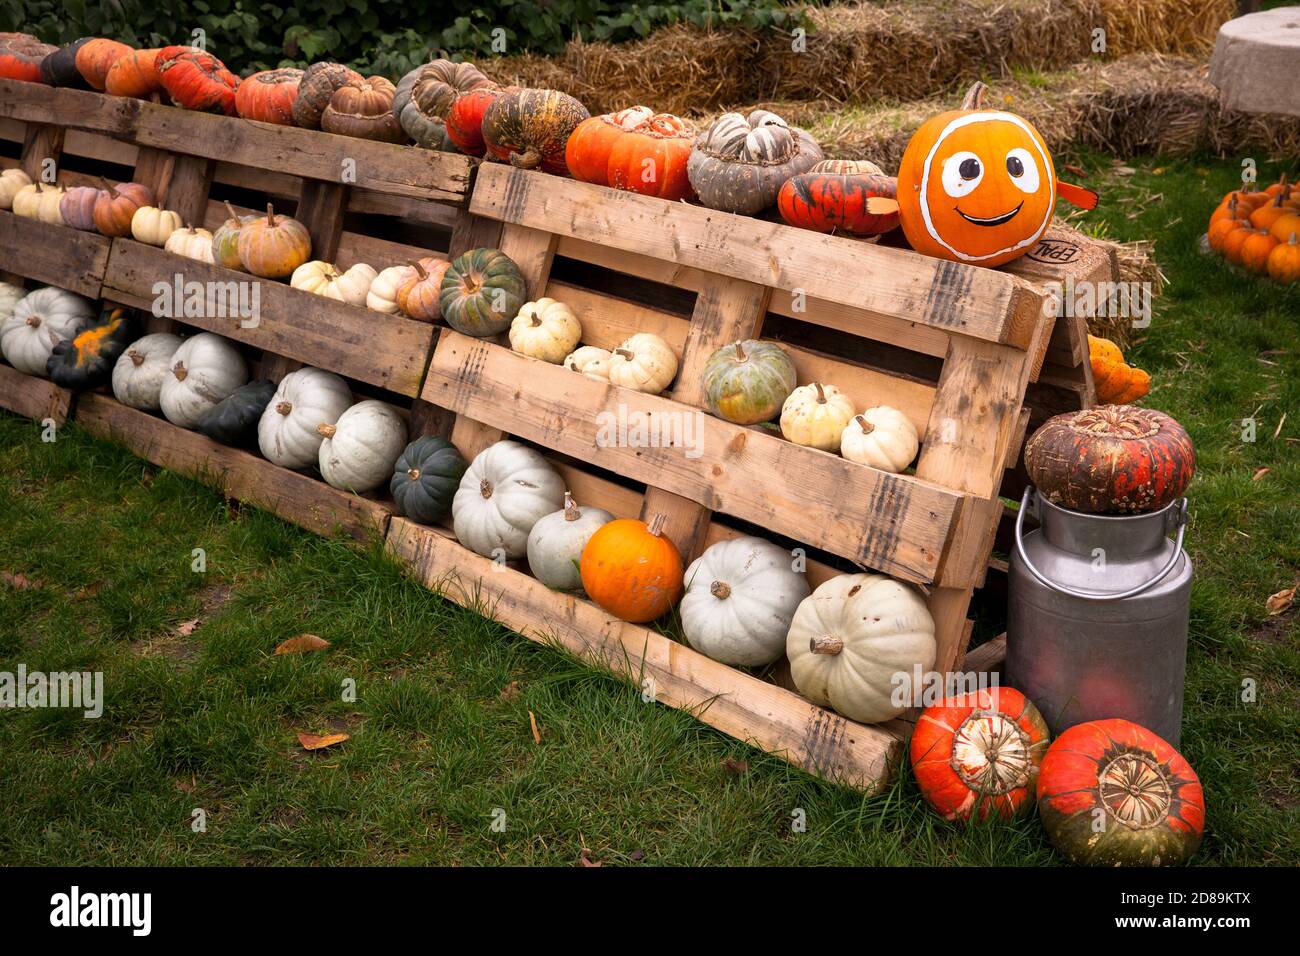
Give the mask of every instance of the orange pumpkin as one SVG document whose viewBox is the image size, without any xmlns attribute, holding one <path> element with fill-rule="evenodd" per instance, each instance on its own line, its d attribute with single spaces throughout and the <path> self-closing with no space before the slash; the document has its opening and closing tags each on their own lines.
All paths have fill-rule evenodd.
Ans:
<svg viewBox="0 0 1300 956">
<path fill-rule="evenodd" d="M 1240 229 L 1250 229 L 1251 225 L 1248 220 L 1236 218 L 1223 218 L 1212 223 L 1207 233 L 1208 243 L 1211 249 L 1222 254 L 1224 250 L 1224 245 L 1229 234 Z"/>
<path fill-rule="evenodd" d="M 878 235 L 896 228 L 899 222 L 897 213 L 881 215 L 868 211 L 870 200 L 877 197 L 896 199 L 896 180 L 884 174 L 878 166 L 868 161 L 838 160 L 821 160 L 805 173 L 797 174 L 782 185 L 777 198 L 778 209 L 783 220 L 790 225 L 825 233 L 844 232 L 855 236 L 868 237 Z"/>
<path fill-rule="evenodd" d="M 1252 225 L 1259 229 L 1267 230 L 1279 218 L 1287 214 L 1289 210 L 1282 204 L 1286 196 L 1279 192 L 1272 201 L 1256 208 L 1250 213 L 1249 218 Z"/>
<path fill-rule="evenodd" d="M 1246 240 L 1257 232 L 1252 228 L 1248 222 L 1228 232 L 1223 241 L 1222 252 L 1227 261 L 1241 266 L 1241 250 Z"/>
<path fill-rule="evenodd" d="M 1276 219 L 1269 229 L 1272 236 L 1280 242 L 1286 242 L 1292 233 L 1300 231 L 1300 213 L 1289 213 Z"/>
<path fill-rule="evenodd" d="M 0 32 L 0 78 L 7 78 L 39 83 L 43 82 L 41 74 L 41 63 L 46 56 L 57 52 L 58 47 L 43 43 L 36 37 L 28 34 L 20 33 Z"/>
<path fill-rule="evenodd" d="M 155 93 L 161 91 L 162 87 L 156 68 L 156 62 L 161 48 L 136 50 L 117 59 L 109 69 L 105 79 L 105 91 L 112 95 L 148 99 Z"/>
<path fill-rule="evenodd" d="M 582 120 L 567 141 L 565 160 L 573 176 L 580 180 L 675 201 L 695 198 L 687 175 L 686 166 L 695 134 L 694 128 L 673 114 L 657 114 L 644 105 Z"/>
<path fill-rule="evenodd" d="M 451 265 L 449 260 L 432 257 L 425 257 L 410 264 L 412 272 L 397 286 L 395 301 L 400 311 L 411 318 L 423 321 L 432 322 L 442 317 L 440 298 L 442 280 Z"/>
<path fill-rule="evenodd" d="M 1240 202 L 1235 194 L 1230 194 L 1212 213 L 1209 220 L 1210 226 L 1226 219 L 1247 219 L 1251 209 Z"/>
<path fill-rule="evenodd" d="M 309 260 L 311 252 L 311 239 L 304 225 L 291 217 L 275 215 L 272 204 L 268 203 L 266 216 L 243 225 L 239 232 L 237 243 L 238 256 L 247 271 L 255 275 L 270 278 L 281 278 L 291 275 L 297 267 Z"/>
<path fill-rule="evenodd" d="M 1145 371 L 1127 364 L 1118 346 L 1109 339 L 1088 335 L 1090 362 L 1098 404 L 1130 404 L 1145 396 L 1150 391 L 1150 375 Z"/>
<path fill-rule="evenodd" d="M 236 115 L 235 98 L 240 79 L 229 71 L 219 59 L 207 52 L 186 46 L 169 46 L 160 50 L 155 62 L 160 84 L 176 105 L 192 110 Z"/>
<path fill-rule="evenodd" d="M 93 218 L 96 229 L 106 237 L 127 237 L 131 235 L 131 221 L 138 208 L 154 204 L 154 196 L 150 188 L 138 183 L 126 182 L 113 185 L 101 177 L 99 181 L 101 186 L 93 206 Z"/>
<path fill-rule="evenodd" d="M 1278 281 L 1292 283 L 1300 281 L 1300 246 L 1297 242 L 1297 233 L 1293 232 L 1287 242 L 1278 244 L 1270 253 L 1267 264 L 1267 269 L 1269 276 Z"/>
<path fill-rule="evenodd" d="M 1274 248 L 1278 245 L 1278 241 L 1265 229 L 1255 230 L 1243 241 L 1240 252 L 1240 264 L 1249 271 L 1258 274 L 1264 274 L 1267 270 L 1267 264 L 1269 256 Z"/>
<path fill-rule="evenodd" d="M 95 38 L 81 46 L 76 52 L 75 63 L 77 69 L 94 90 L 104 91 L 106 86 L 106 77 L 111 68 L 117 60 L 133 52 L 133 48 L 121 42 L 109 39 Z"/>
<path fill-rule="evenodd" d="M 1282 173 L 1277 181 L 1267 187 L 1264 191 L 1269 197 L 1283 196 L 1284 198 L 1291 193 L 1294 189 L 1292 185 L 1288 183 L 1286 173 Z"/>
<path fill-rule="evenodd" d="M 616 519 L 605 524 L 592 535 L 582 552 L 579 568 L 584 590 L 603 609 L 621 619 L 633 623 L 646 623 L 663 616 L 680 598 L 683 591 L 683 563 L 676 546 L 661 533 L 666 515 L 655 515 L 649 526 L 637 519 Z"/>
<path fill-rule="evenodd" d="M 236 91 L 235 100 L 236 111 L 240 117 L 279 125 L 294 126 L 293 110 L 303 73 L 300 69 L 284 68 L 257 72 L 241 81 Z"/>
</svg>

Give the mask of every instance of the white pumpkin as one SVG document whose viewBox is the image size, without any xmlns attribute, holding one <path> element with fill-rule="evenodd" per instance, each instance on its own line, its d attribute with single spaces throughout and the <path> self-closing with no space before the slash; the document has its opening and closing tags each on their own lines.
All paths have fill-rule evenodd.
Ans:
<svg viewBox="0 0 1300 956">
<path fill-rule="evenodd" d="M 785 642 L 793 680 L 800 693 L 817 704 L 828 705 L 846 718 L 870 724 L 893 718 L 912 705 L 914 697 L 913 676 L 918 665 L 923 674 L 933 667 L 937 651 L 934 622 L 921 596 L 914 588 L 883 575 L 861 573 L 836 576 L 821 585 L 797 608 Z"/>
<path fill-rule="evenodd" d="M 405 448 L 408 436 L 405 422 L 394 407 L 379 400 L 365 400 L 350 407 L 332 424 L 322 423 L 316 427 L 323 439 L 318 453 L 318 466 L 324 480 L 333 487 L 360 493 L 372 490 L 388 482 L 394 472 L 394 464 Z"/>
<path fill-rule="evenodd" d="M 491 445 L 478 455 L 469 466 L 453 499 L 452 512 L 454 533 L 462 545 L 485 557 L 513 559 L 526 555 L 528 535 L 539 520 L 563 506 L 565 485 L 553 467 L 534 449 L 509 439 Z"/>
<path fill-rule="evenodd" d="M 658 335 L 643 332 L 635 334 L 627 339 L 611 353 L 608 376 L 609 382 L 622 387 L 657 395 L 664 391 L 676 375 L 678 367 L 677 357 L 669 345 Z"/>
<path fill-rule="evenodd" d="M 583 549 L 596 530 L 613 519 L 613 515 L 606 510 L 588 506 L 577 507 L 570 493 L 566 491 L 564 497 L 564 508 L 540 518 L 528 534 L 526 547 L 529 566 L 534 576 L 547 587 L 563 591 L 580 591 L 582 587 L 579 564 Z"/>
<path fill-rule="evenodd" d="M 183 227 L 172 232 L 166 240 L 164 246 L 164 251 L 203 262 L 214 263 L 212 244 L 213 236 L 209 230 L 201 228 Z"/>
<path fill-rule="evenodd" d="M 11 317 L 15 306 L 27 293 L 21 286 L 8 282 L 0 281 L 0 324 Z"/>
<path fill-rule="evenodd" d="M 783 405 L 780 420 L 781 433 L 791 442 L 828 451 L 838 451 L 845 427 L 854 415 L 854 406 L 850 399 L 834 386 L 815 382 L 797 388 L 789 395 Z"/>
<path fill-rule="evenodd" d="M 365 306 L 372 310 L 395 315 L 399 310 L 396 299 L 398 287 L 414 270 L 409 264 L 385 268 L 376 275 L 370 285 L 365 298 Z"/>
<path fill-rule="evenodd" d="M 796 609 L 811 591 L 804 574 L 794 569 L 791 553 L 759 537 L 744 536 L 712 544 L 686 569 L 685 591 L 679 607 L 683 632 L 691 646 L 715 660 L 734 666 L 761 666 L 773 662 L 785 654 L 787 634 Z"/>
<path fill-rule="evenodd" d="M 554 364 L 561 364 L 579 343 L 582 333 L 581 324 L 568 305 L 548 297 L 544 297 L 534 302 L 525 303 L 512 321 L 509 332 L 509 340 L 513 351 Z"/>
<path fill-rule="evenodd" d="M 134 213 L 130 224 L 132 236 L 136 241 L 164 248 L 172 233 L 182 228 L 183 223 L 178 212 L 151 206 L 140 206 Z"/>
<path fill-rule="evenodd" d="M 42 183 L 39 186 L 36 214 L 36 218 L 43 223 L 54 225 L 65 225 L 61 210 L 61 200 L 65 191 L 62 186 Z"/>
<path fill-rule="evenodd" d="M 570 353 L 564 360 L 564 367 L 583 374 L 592 379 L 609 382 L 611 351 L 594 346 L 583 346 Z"/>
<path fill-rule="evenodd" d="M 840 446 L 841 455 L 849 460 L 866 464 L 879 470 L 896 473 L 907 467 L 915 457 L 919 448 L 919 438 L 915 426 L 900 410 L 887 406 L 878 406 L 867 409 L 853 418 L 843 429 Z"/>
<path fill-rule="evenodd" d="M 42 193 L 42 184 L 36 183 L 29 183 L 18 189 L 13 198 L 11 206 L 12 212 L 19 217 L 37 219 L 39 215 L 40 202 Z"/>
<path fill-rule="evenodd" d="M 16 168 L 9 168 L 0 173 L 0 209 L 7 210 L 12 209 L 14 199 L 20 189 L 32 183 L 31 179 L 23 170 Z"/>
<path fill-rule="evenodd" d="M 169 375 L 165 376 L 159 394 L 159 407 L 169 421 L 183 428 L 195 428 L 204 412 L 227 397 L 248 380 L 248 369 L 243 357 L 230 341 L 214 333 L 203 332 L 184 340 L 171 356 Z"/>
<path fill-rule="evenodd" d="M 64 339 L 72 339 L 96 318 L 95 304 L 79 295 L 52 287 L 33 290 L 14 304 L 11 315 L 0 324 L 0 352 L 15 369 L 29 375 L 45 376 L 47 362 L 55 346 Z"/>
<path fill-rule="evenodd" d="M 335 373 L 311 367 L 306 367 L 290 373 L 283 378 L 259 421 L 258 428 L 259 447 L 263 455 L 276 464 L 293 470 L 318 465 L 320 447 L 325 437 L 317 429 L 322 424 L 334 424 L 353 403 L 351 392 L 345 381 Z"/>
<path fill-rule="evenodd" d="M 118 401 L 130 407 L 154 412 L 160 408 L 160 396 L 163 383 L 172 373 L 172 358 L 183 341 L 179 336 L 169 333 L 155 333 L 144 336 L 132 343 L 116 362 L 112 374 L 113 394 Z"/>
<path fill-rule="evenodd" d="M 290 284 L 293 288 L 357 306 L 364 306 L 370 286 L 377 274 L 371 266 L 360 262 L 342 273 L 333 264 L 315 259 L 296 268 L 290 279 Z"/>
</svg>

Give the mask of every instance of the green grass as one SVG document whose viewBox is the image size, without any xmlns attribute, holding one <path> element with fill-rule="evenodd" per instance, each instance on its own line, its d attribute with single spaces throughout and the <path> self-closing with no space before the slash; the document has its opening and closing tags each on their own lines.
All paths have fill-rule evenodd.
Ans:
<svg viewBox="0 0 1300 956">
<path fill-rule="evenodd" d="M 412 584 L 380 553 L 326 541 L 255 510 L 229 505 L 202 486 L 156 469 L 69 426 L 49 445 L 32 423 L 0 414 L 0 572 L 24 576 L 34 587 L 0 584 L 0 670 L 104 670 L 108 703 L 99 721 L 58 709 L 6 711 L 0 721 L 0 854 L 9 864 L 576 864 L 583 846 L 607 864 L 1050 864 L 1058 862 L 1034 818 L 961 830 L 928 812 L 906 772 L 877 799 L 821 782 L 662 706 L 641 703 L 639 690 L 521 638 Z M 1132 176 L 1116 175 L 1109 159 L 1082 156 L 1105 205 L 1091 223 L 1115 238 L 1153 237 L 1171 281 L 1156 319 L 1131 352 L 1157 381 L 1149 401 L 1185 423 L 1200 453 L 1189 546 L 1196 565 L 1183 749 L 1207 788 L 1209 826 L 1198 864 L 1278 864 L 1300 858 L 1300 743 L 1294 731 L 1300 679 L 1297 613 L 1266 621 L 1263 601 L 1300 574 L 1299 411 L 1272 437 L 1284 411 L 1300 409 L 1300 294 L 1232 273 L 1194 248 L 1215 198 L 1234 185 L 1235 162 L 1145 160 Z M 308 631 L 333 642 L 326 653 L 287 658 L 270 656 L 278 641 Z M 313 754 L 300 750 L 296 732 L 352 734 L 342 746 Z M 1241 442 L 1240 419 L 1257 417 L 1257 442 Z M 1240 702 L 1244 679 L 1258 684 L 1258 702 Z M 206 550 L 207 573 L 190 570 L 195 547 Z M 190 827 L 196 807 L 207 812 L 206 833 Z M 495 808 L 505 810 L 506 831 L 491 830 Z M 802 810 L 807 831 L 792 831 L 792 813 Z M 533 742 L 529 712 L 540 725 L 541 744 Z M 356 700 L 343 699 L 347 680 L 356 681 Z"/>
</svg>

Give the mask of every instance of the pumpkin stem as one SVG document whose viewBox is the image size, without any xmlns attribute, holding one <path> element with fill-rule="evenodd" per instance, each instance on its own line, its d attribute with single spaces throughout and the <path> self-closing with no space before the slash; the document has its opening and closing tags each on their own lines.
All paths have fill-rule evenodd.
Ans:
<svg viewBox="0 0 1300 956">
<path fill-rule="evenodd" d="M 810 638 L 810 653 L 831 656 L 840 654 L 843 649 L 843 640 L 838 637 L 826 635 Z"/>
<path fill-rule="evenodd" d="M 577 506 L 570 492 L 566 490 L 564 501 L 564 521 L 569 522 L 577 520 L 581 517 L 581 513 Z"/>
<path fill-rule="evenodd" d="M 336 433 L 337 429 L 335 425 L 328 423 L 319 423 L 316 429 L 317 433 L 326 439 L 332 439 Z"/>
<path fill-rule="evenodd" d="M 859 425 L 863 435 L 869 434 L 873 432 L 875 426 L 861 415 L 857 415 L 854 419 Z"/>
<path fill-rule="evenodd" d="M 522 154 L 515 152 L 511 153 L 509 159 L 510 164 L 514 167 L 529 170 L 536 168 L 540 163 L 541 159 L 540 154 L 534 149 L 529 149 Z"/>
<path fill-rule="evenodd" d="M 420 262 L 418 260 L 410 262 L 410 266 L 416 271 L 418 279 L 421 281 L 425 280 L 428 276 L 427 272 L 425 271 Z"/>
<path fill-rule="evenodd" d="M 230 221 L 229 222 L 237 227 L 240 225 L 240 219 L 237 213 L 228 200 L 223 202 L 226 208 L 230 217 Z"/>
<path fill-rule="evenodd" d="M 267 225 L 270 229 L 275 227 L 273 204 L 268 201 L 267 208 Z"/>
<path fill-rule="evenodd" d="M 29 315 L 26 320 L 26 324 L 34 329 L 39 326 L 41 322 L 41 318 L 36 315 Z M 1294 234 L 1292 238 L 1294 239 Z"/>
<path fill-rule="evenodd" d="M 135 349 L 130 349 L 127 353 L 134 365 L 138 367 L 143 364 L 146 357 Z"/>
<path fill-rule="evenodd" d="M 720 581 L 713 581 L 710 587 L 710 593 L 716 598 L 721 600 L 726 599 L 731 595 L 731 588 L 727 583 Z"/>
<path fill-rule="evenodd" d="M 980 81 L 976 81 L 968 90 L 962 102 L 960 109 L 965 110 L 976 110 L 983 109 L 988 89 L 987 85 Z"/>
<path fill-rule="evenodd" d="M 817 402 L 820 404 L 826 404 L 827 400 L 823 386 L 820 382 L 814 382 L 813 384 L 817 393 Z"/>
<path fill-rule="evenodd" d="M 534 328 L 540 327 L 543 324 L 541 319 L 534 310 L 531 319 L 531 327 Z"/>
<path fill-rule="evenodd" d="M 104 190 L 109 193 L 111 198 L 114 199 L 118 198 L 118 192 L 116 188 L 103 177 L 101 176 L 97 177 Z"/>
<path fill-rule="evenodd" d="M 480 483 L 480 493 L 483 498 L 487 499 L 492 497 L 493 491 L 493 486 L 491 482 L 484 478 Z"/>
<path fill-rule="evenodd" d="M 737 362 L 743 362 L 748 359 L 743 347 L 743 342 L 738 342 L 735 346 L 735 357 Z"/>
<path fill-rule="evenodd" d="M 173 373 L 176 379 L 180 381 L 184 381 L 188 375 L 188 371 L 182 361 L 178 361 L 173 369 Z"/>
<path fill-rule="evenodd" d="M 412 468 L 407 471 L 408 480 L 415 481 L 419 479 L 421 475 L 420 469 L 416 468 Z"/>
<path fill-rule="evenodd" d="M 1297 245 L 1297 233 L 1293 231 L 1290 236 L 1289 244 L 1293 246 Z"/>
<path fill-rule="evenodd" d="M 283 416 L 287 416 L 292 410 L 292 404 L 286 401 L 282 401 L 276 405 L 276 411 Z"/>
<path fill-rule="evenodd" d="M 658 513 L 654 515 L 648 529 L 649 533 L 655 536 L 661 536 L 663 526 L 667 521 L 667 513 Z"/>
</svg>

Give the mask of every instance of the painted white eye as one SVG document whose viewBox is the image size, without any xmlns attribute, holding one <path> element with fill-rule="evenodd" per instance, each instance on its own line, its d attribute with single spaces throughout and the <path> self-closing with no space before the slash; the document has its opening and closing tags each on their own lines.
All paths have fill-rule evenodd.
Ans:
<svg viewBox="0 0 1300 956">
<path fill-rule="evenodd" d="M 983 164 L 974 152 L 962 151 L 952 155 L 944 161 L 941 179 L 944 190 L 949 197 L 959 199 L 970 194 L 981 183 L 984 173 Z"/>
<path fill-rule="evenodd" d="M 1038 191 L 1040 183 L 1040 177 L 1037 164 L 1028 150 L 1024 148 L 1014 148 L 1007 154 L 1006 163 L 1007 171 L 1016 187 L 1028 194 L 1032 194 Z"/>
</svg>

